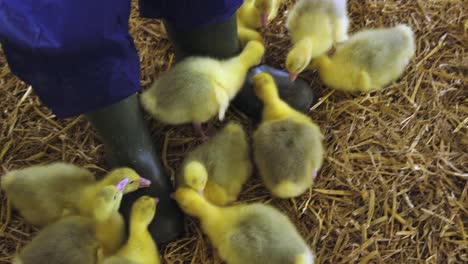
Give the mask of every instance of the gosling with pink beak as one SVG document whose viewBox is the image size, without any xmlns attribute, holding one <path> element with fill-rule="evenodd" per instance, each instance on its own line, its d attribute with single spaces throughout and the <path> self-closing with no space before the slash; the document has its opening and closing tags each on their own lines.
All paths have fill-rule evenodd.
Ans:
<svg viewBox="0 0 468 264">
<path fill-rule="evenodd" d="M 347 13 L 347 0 L 299 0 L 289 12 L 286 25 L 292 39 L 293 45 L 286 58 L 286 67 L 290 75 L 290 80 L 295 80 L 300 73 L 310 68 L 312 60 L 326 53 L 337 43 L 343 42 L 348 39 L 348 33 L 349 21 Z"/>
<path fill-rule="evenodd" d="M 38 226 L 44 226 L 54 222 L 65 215 L 74 214 L 79 214 L 88 216 L 92 214 L 92 205 L 98 192 L 107 186 L 121 184 L 118 186 L 124 186 L 121 182 L 123 179 L 127 178 L 123 192 L 125 194 L 135 191 L 140 187 L 148 186 L 148 180 L 142 179 L 136 171 L 127 167 L 116 168 L 97 181 L 96 176 L 90 171 L 86 169 L 70 163 L 61 162 L 49 163 L 51 164 L 33 166 L 8 172 L 5 176 L 1 178 L 1 187 L 11 202 L 14 208 L 16 208 L 28 223 Z"/>
</svg>

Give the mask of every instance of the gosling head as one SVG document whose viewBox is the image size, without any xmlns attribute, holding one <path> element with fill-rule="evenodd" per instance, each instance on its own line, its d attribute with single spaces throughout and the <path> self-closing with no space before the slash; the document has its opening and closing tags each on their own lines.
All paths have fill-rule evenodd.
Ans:
<svg viewBox="0 0 468 264">
<path fill-rule="evenodd" d="M 156 213 L 156 208 L 159 201 L 159 199 L 148 196 L 143 196 L 139 198 L 134 202 L 134 203 L 131 210 L 131 221 L 143 226 L 147 227 L 150 224 L 154 217 Z"/>
<path fill-rule="evenodd" d="M 174 195 L 174 199 L 175 199 L 182 210 L 187 214 L 193 216 L 197 215 L 199 212 L 199 205 L 200 199 L 204 199 L 201 195 L 191 188 L 182 187 L 177 189 Z"/>
<path fill-rule="evenodd" d="M 272 99 L 278 97 L 278 93 L 277 89 L 276 84 L 273 78 L 270 74 L 263 72 L 258 74 L 253 77 L 253 81 L 254 89 L 255 93 L 259 99 L 265 103 L 266 102 L 270 99 Z"/>
<path fill-rule="evenodd" d="M 208 174 L 204 165 L 197 161 L 190 161 L 184 168 L 184 179 L 187 185 L 191 188 L 195 190 L 200 194 L 203 195 L 203 190 L 205 189 L 206 183 L 208 179 Z"/>
<path fill-rule="evenodd" d="M 254 5 L 260 14 L 260 20 L 262 27 L 266 27 L 270 21 L 269 20 L 269 16 L 273 13 L 274 13 L 272 2 L 271 0 L 256 0 Z"/>
<path fill-rule="evenodd" d="M 147 187 L 151 185 L 151 181 L 147 179 L 140 176 L 136 171 L 132 169 L 127 167 L 122 167 L 124 168 L 118 168 L 111 171 L 107 177 L 109 177 L 109 182 L 112 183 L 117 183 L 123 179 L 126 178 L 128 179 L 128 182 L 124 191 L 124 194 L 126 194 L 134 191 L 138 189 L 138 188 L 142 188 Z"/>
<path fill-rule="evenodd" d="M 123 194 L 123 190 L 125 189 L 128 179 L 124 179 L 115 186 L 111 185 L 105 187 L 98 192 L 94 205 L 94 218 L 99 221 L 103 221 L 110 217 L 111 214 L 118 211 L 122 198 Z"/>
<path fill-rule="evenodd" d="M 289 52 L 286 59 L 286 68 L 289 73 L 290 80 L 294 81 L 300 73 L 306 69 L 310 63 L 311 59 L 311 51 L 310 42 L 306 40 L 298 42 L 295 46 L 294 44 L 293 48 Z"/>
</svg>

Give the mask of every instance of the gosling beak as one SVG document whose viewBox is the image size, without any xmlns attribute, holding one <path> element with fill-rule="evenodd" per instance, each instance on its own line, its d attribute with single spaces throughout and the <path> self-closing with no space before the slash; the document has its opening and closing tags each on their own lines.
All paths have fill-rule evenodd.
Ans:
<svg viewBox="0 0 468 264">
<path fill-rule="evenodd" d="M 159 202 L 159 198 L 155 197 L 154 200 L 156 206 Z"/>
<path fill-rule="evenodd" d="M 145 178 L 141 177 L 139 179 L 139 184 L 138 188 L 150 187 L 149 186 L 151 185 L 151 181 Z"/>
<path fill-rule="evenodd" d="M 295 81 L 297 79 L 298 75 L 299 74 L 295 73 L 290 72 L 289 74 L 289 78 L 291 81 Z"/>
<path fill-rule="evenodd" d="M 122 179 L 118 184 L 117 182 L 116 188 L 121 191 L 123 192 L 129 181 L 129 179 L 127 178 Z"/>
<path fill-rule="evenodd" d="M 198 193 L 202 196 L 204 195 L 204 191 L 205 190 L 201 189 L 197 191 L 199 192 Z"/>
<path fill-rule="evenodd" d="M 261 16 L 261 21 L 262 27 L 266 27 L 268 24 L 268 17 L 267 13 L 262 13 Z"/>
</svg>

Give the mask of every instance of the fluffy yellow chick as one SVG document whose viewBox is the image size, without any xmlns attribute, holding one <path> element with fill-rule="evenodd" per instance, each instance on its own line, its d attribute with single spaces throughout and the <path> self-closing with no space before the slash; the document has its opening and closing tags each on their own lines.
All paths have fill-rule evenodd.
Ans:
<svg viewBox="0 0 468 264">
<path fill-rule="evenodd" d="M 296 111 L 280 99 L 275 83 L 271 75 L 265 73 L 261 73 L 254 76 L 254 86 L 255 92 L 264 105 L 262 122 L 254 133 L 253 138 L 253 146 L 254 158 L 260 175 L 267 188 L 275 195 L 282 198 L 296 197 L 304 192 L 313 184 L 313 180 L 322 164 L 324 151 L 322 142 L 323 136 L 320 131 L 320 128 L 305 115 Z"/>
<path fill-rule="evenodd" d="M 249 68 L 260 63 L 265 50 L 263 45 L 256 41 L 250 41 L 238 56 L 225 60 L 219 60 L 207 57 L 189 57 L 178 63 L 170 70 L 164 74 L 153 84 L 151 88 L 142 93 L 141 100 L 143 107 L 154 117 L 163 122 L 174 125 L 192 122 L 198 131 L 204 136 L 200 124 L 207 121 L 216 116 L 221 120 L 223 120 L 230 102 L 238 92 L 242 86 Z"/>
<path fill-rule="evenodd" d="M 1 187 L 5 192 L 12 204 L 29 223 L 39 226 L 43 226 L 53 222 L 63 215 L 71 214 L 79 212 L 86 215 L 90 215 L 93 201 L 97 192 L 107 185 L 115 185 L 124 178 L 128 178 L 128 184 L 125 190 L 126 193 L 133 191 L 140 187 L 148 186 L 150 183 L 147 179 L 142 178 L 133 170 L 129 168 L 122 168 L 116 169 L 107 174 L 102 180 L 96 181 L 95 176 L 89 171 L 69 163 L 58 162 L 50 164 L 34 166 L 23 169 L 11 171 L 1 178 Z"/>
<path fill-rule="evenodd" d="M 277 16 L 279 8 L 283 0 L 245 0 L 241 7 L 237 11 L 237 19 L 238 25 L 241 25 L 251 29 L 256 29 L 261 27 L 265 27 Z"/>
<path fill-rule="evenodd" d="M 158 200 L 148 196 L 142 196 L 133 204 L 130 219 L 129 237 L 127 243 L 118 251 L 116 255 L 104 261 L 104 264 L 119 263 L 157 264 L 161 263 L 156 245 L 147 229 L 149 225 L 154 217 Z"/>
<path fill-rule="evenodd" d="M 97 194 L 92 206 L 92 217 L 95 222 L 96 237 L 99 242 L 101 247 L 99 252 L 100 254 L 100 258 L 114 254 L 122 246 L 125 235 L 125 224 L 123 218 L 118 210 L 120 206 L 123 194 L 122 192 L 117 192 L 116 189 L 121 191 L 125 189 L 126 180 L 122 180 L 117 186 L 109 186 L 105 187 L 100 191 Z"/>
<path fill-rule="evenodd" d="M 99 243 L 96 239 L 94 229 L 92 222 L 89 218 L 78 216 L 70 216 L 60 220 L 55 223 L 50 225 L 45 228 L 28 244 L 23 248 L 18 256 L 13 260 L 13 264 L 39 264 L 62 263 L 72 264 L 97 263 L 97 252 L 99 247 Z"/>
<path fill-rule="evenodd" d="M 198 192 L 203 195 L 205 190 L 208 179 L 208 172 L 206 167 L 200 161 L 194 160 L 189 161 L 186 157 L 182 166 L 182 171 L 176 175 L 176 186 L 179 187 L 183 186 L 192 188 Z"/>
<path fill-rule="evenodd" d="M 262 263 L 279 264 L 313 264 L 315 260 L 314 254 L 299 234 L 295 227 L 285 215 L 273 207 L 259 203 L 224 207 L 219 207 L 210 203 L 193 189 L 181 187 L 176 191 L 175 198 L 184 212 L 199 219 L 203 230 L 217 249 L 221 258 L 229 264 Z"/>
<path fill-rule="evenodd" d="M 286 68 L 289 72 L 292 80 L 296 79 L 298 75 L 308 67 L 312 59 L 325 53 L 332 47 L 335 42 L 342 42 L 349 38 L 347 34 L 349 23 L 346 6 L 347 0 L 299 0 L 290 11 L 287 20 L 287 27 L 292 37 L 293 47 L 289 52 L 286 59 Z"/>
<path fill-rule="evenodd" d="M 244 47 L 248 42 L 253 41 L 257 41 L 263 44 L 264 44 L 264 41 L 262 37 L 259 32 L 254 29 L 249 28 L 243 25 L 238 23 L 237 29 L 238 33 L 238 37 L 241 47 Z"/>
<path fill-rule="evenodd" d="M 330 58 L 326 55 L 321 56 L 313 62 L 313 66 L 319 70 L 320 77 L 325 84 L 336 89 L 351 92 L 357 91 L 368 92 L 379 90 L 399 78 L 402 74 L 415 52 L 414 36 L 411 28 L 405 25 L 400 25 L 391 28 L 367 30 L 359 32 L 352 36 L 348 41 L 337 47 L 336 51 Z"/>
<path fill-rule="evenodd" d="M 71 216 L 63 218 L 41 230 L 37 236 L 25 247 L 15 259 L 13 263 L 18 264 L 39 264 L 62 263 L 72 264 L 97 263 L 98 259 L 98 252 L 104 247 L 108 246 L 109 241 L 101 241 L 97 235 L 101 223 L 106 221 L 119 205 L 122 197 L 122 190 L 124 186 L 119 185 L 119 188 L 112 186 L 105 187 L 99 193 L 94 208 L 94 214 L 93 218 L 78 216 Z"/>
<path fill-rule="evenodd" d="M 267 26 L 269 22 L 277 16 L 278 10 L 281 4 L 282 0 L 246 0 L 238 10 L 237 15 L 238 37 L 242 47 L 249 41 L 255 40 L 263 43 L 263 39 L 260 34 L 256 29 Z"/>
<path fill-rule="evenodd" d="M 199 146 L 188 154 L 182 166 L 182 171 L 177 176 L 176 181 L 178 186 L 187 186 L 200 192 L 203 192 L 207 199 L 211 202 L 218 205 L 224 205 L 236 200 L 241 190 L 242 186 L 251 175 L 253 166 L 250 160 L 249 153 L 249 147 L 245 133 L 240 124 L 230 122 L 212 138 L 206 143 Z"/>
</svg>

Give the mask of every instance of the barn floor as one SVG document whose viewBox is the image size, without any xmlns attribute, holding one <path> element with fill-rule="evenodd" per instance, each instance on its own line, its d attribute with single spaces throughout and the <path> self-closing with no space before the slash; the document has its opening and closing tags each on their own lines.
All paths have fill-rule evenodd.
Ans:
<svg viewBox="0 0 468 264">
<path fill-rule="evenodd" d="M 242 201 L 271 203 L 289 215 L 307 241 L 316 252 L 320 263 L 468 263 L 468 139 L 467 135 L 468 115 L 467 95 L 468 57 L 468 6 L 461 0 L 380 1 L 376 0 L 351 1 L 349 5 L 353 32 L 363 28 L 395 25 L 399 23 L 409 24 L 417 34 L 417 53 L 402 79 L 381 92 L 364 95 L 349 95 L 324 87 L 314 71 L 303 74 L 320 96 L 320 100 L 310 111 L 309 116 L 320 125 L 325 136 L 326 158 L 315 186 L 309 192 L 295 199 L 282 200 L 271 197 L 255 175 L 245 187 L 241 196 Z M 10 170 L 44 162 L 63 160 L 83 165 L 99 173 L 105 172 L 102 144 L 83 117 L 59 120 L 38 100 L 33 90 L 10 73 L 4 57 L 0 52 L 0 175 Z M 130 22 L 132 33 L 141 56 L 142 86 L 146 89 L 160 72 L 167 70 L 173 61 L 173 52 L 157 21 L 138 18 L 135 5 Z M 194 220 L 187 220 L 187 236 L 160 249 L 165 263 L 221 263 Z M 159 145 L 168 174 L 174 175 L 186 152 L 200 143 L 189 126 L 173 127 L 151 121 L 152 132 Z M 33 237 L 35 229 L 28 225 L 9 207 L 5 196 L 0 193 L 0 263 L 10 263 L 12 256 Z M 284 67 L 285 54 L 290 44 L 284 22 L 286 7 L 293 4 L 287 0 L 279 15 L 265 33 L 268 46 L 265 62 L 273 66 Z M 241 121 L 250 132 L 255 126 L 236 110 L 231 110 L 227 118 Z"/>
</svg>

